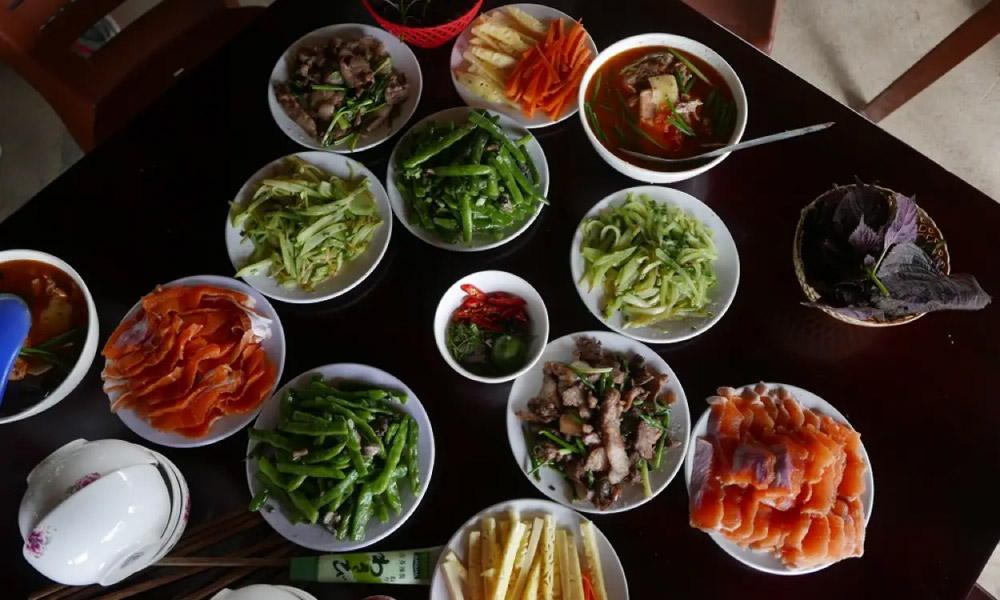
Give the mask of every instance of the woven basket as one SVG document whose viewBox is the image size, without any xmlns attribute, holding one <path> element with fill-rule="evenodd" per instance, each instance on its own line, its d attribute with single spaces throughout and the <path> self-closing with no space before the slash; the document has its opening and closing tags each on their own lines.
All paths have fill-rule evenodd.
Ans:
<svg viewBox="0 0 1000 600">
<path fill-rule="evenodd" d="M 936 249 L 931 257 L 943 273 L 947 274 L 951 273 L 950 255 L 942 233 L 936 224 L 926 212 L 918 206 L 918 237 L 928 245 L 933 245 Z M 822 195 L 803 209 L 796 228 L 793 250 L 793 261 L 797 279 L 808 300 L 815 303 L 820 300 L 820 293 L 808 283 L 801 255 L 803 228 L 806 217 L 827 194 L 838 192 L 849 186 L 837 186 Z M 911 323 L 927 313 L 909 315 L 891 320 L 864 320 L 853 318 L 821 306 L 820 310 L 835 318 L 849 324 L 868 327 L 889 327 Z M 879 186 L 875 186 L 889 197 L 890 208 L 895 209 L 895 192 Z"/>
<path fill-rule="evenodd" d="M 396 36 L 405 43 L 423 48 L 433 48 L 438 47 L 457 37 L 475 18 L 482 6 L 484 0 L 478 0 L 470 11 L 454 21 L 433 27 L 409 27 L 388 21 L 376 12 L 368 0 L 362 0 L 363 4 L 382 28 Z"/>
</svg>

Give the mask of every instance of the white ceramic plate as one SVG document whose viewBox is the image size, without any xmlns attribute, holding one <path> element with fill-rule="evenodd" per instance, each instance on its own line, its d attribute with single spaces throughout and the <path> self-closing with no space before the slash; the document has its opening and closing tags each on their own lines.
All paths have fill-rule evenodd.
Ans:
<svg viewBox="0 0 1000 600">
<path fill-rule="evenodd" d="M 396 165 L 403 153 L 408 150 L 413 133 L 422 129 L 432 122 L 465 121 L 472 108 L 459 107 L 444 110 L 425 118 L 412 127 L 399 141 L 390 156 L 386 182 L 393 211 L 407 229 L 418 238 L 434 246 L 448 250 L 467 252 L 487 250 L 501 246 L 513 240 L 529 228 L 539 215 L 544 206 L 539 206 L 535 213 L 520 223 L 516 223 L 504 231 L 504 236 L 498 240 L 491 236 L 480 234 L 475 234 L 471 243 L 458 242 L 452 245 L 439 238 L 435 232 L 430 232 L 410 222 L 412 211 L 396 186 Z M 538 187 L 544 196 L 548 196 L 550 180 L 549 171 L 544 152 L 536 137 L 524 147 L 533 160 L 539 173 L 540 181 Z M 518 140 L 529 132 L 508 117 L 500 115 L 499 125 L 511 139 Z"/>
<path fill-rule="evenodd" d="M 321 302 L 344 294 L 358 285 L 373 272 L 384 255 L 390 240 L 393 222 L 389 199 L 384 188 L 377 177 L 362 164 L 348 157 L 322 152 L 303 152 L 292 155 L 333 175 L 346 180 L 370 179 L 369 189 L 382 222 L 375 231 L 366 251 L 354 260 L 344 263 L 340 272 L 317 286 L 310 292 L 299 287 L 287 288 L 265 273 L 242 277 L 247 283 L 268 297 L 290 303 L 300 304 Z M 249 263 L 254 250 L 253 242 L 242 238 L 242 231 L 232 225 L 232 209 L 226 219 L 225 232 L 226 247 L 233 267 L 238 270 Z M 253 175 L 238 192 L 234 202 L 245 207 L 251 200 L 261 181 L 276 174 L 286 172 L 286 156 L 267 164 Z"/>
<path fill-rule="evenodd" d="M 481 271 L 461 278 L 447 289 L 438 305 L 434 319 L 434 336 L 439 352 L 450 367 L 463 376 L 472 380 L 487 383 L 500 383 L 514 379 L 533 367 L 540 357 L 548 340 L 549 326 L 548 314 L 542 298 L 531 284 L 516 275 L 502 271 Z M 486 293 L 504 291 L 520 297 L 526 301 L 526 310 L 530 323 L 530 340 L 526 355 L 527 360 L 522 368 L 503 376 L 489 377 L 478 375 L 469 371 L 456 361 L 447 348 L 446 341 L 447 330 L 451 320 L 451 316 L 464 301 L 466 294 L 460 287 L 470 283 Z"/>
<path fill-rule="evenodd" d="M 523 520 L 532 517 L 539 517 L 549 514 L 553 515 L 559 528 L 566 528 L 572 531 L 578 543 L 578 550 L 583 557 L 583 549 L 579 527 L 588 520 L 575 511 L 552 502 L 539 499 L 516 499 L 497 504 L 482 511 L 471 518 L 453 535 L 444 549 L 432 576 L 430 600 L 452 600 L 441 573 L 441 563 L 451 550 L 467 566 L 466 552 L 468 533 L 484 518 L 492 516 L 498 519 L 505 519 L 510 510 L 518 510 Z M 629 594 L 624 568 L 618 556 L 610 542 L 600 529 L 595 527 L 607 597 L 613 600 L 628 600 Z"/>
<path fill-rule="evenodd" d="M 132 410 L 123 408 L 116 413 L 122 421 L 133 433 L 150 442 L 164 446 L 181 448 L 205 446 L 222 440 L 232 435 L 250 423 L 261 409 L 262 404 L 249 413 L 227 415 L 216 421 L 206 436 L 199 438 L 189 438 L 177 433 L 161 431 L 154 428 L 144 419 Z M 276 383 L 281 380 L 285 359 L 286 348 L 284 332 L 278 315 L 269 302 L 257 291 L 235 279 L 213 275 L 200 275 L 182 278 L 163 285 L 165 287 L 205 285 L 234 290 L 249 295 L 255 302 L 254 309 L 264 317 L 270 320 L 271 336 L 261 343 L 268 357 L 277 369 Z M 129 319 L 142 307 L 140 300 L 126 314 L 122 321 Z M 118 396 L 118 391 L 108 394 L 112 404 Z"/>
<path fill-rule="evenodd" d="M 805 569 L 794 569 L 785 565 L 777 558 L 766 552 L 740 548 L 738 544 L 728 540 L 719 533 L 707 533 L 725 552 L 740 562 L 754 569 L 768 573 L 780 575 L 802 575 L 822 570 L 834 563 L 827 564 Z M 782 387 L 789 391 L 802 405 L 819 413 L 827 415 L 837 421 L 850 426 L 848 420 L 834 406 L 811 392 L 791 385 L 776 383 L 764 383 L 769 387 Z M 866 526 L 870 519 L 873 507 L 874 495 L 874 481 L 871 462 L 867 452 L 862 444 L 864 459 L 868 467 L 865 473 L 866 492 L 861 496 Z M 685 482 L 690 496 L 690 482 L 693 465 L 695 444 L 690 444 L 686 452 L 684 467 Z M 706 409 L 692 430 L 692 440 L 706 435 L 708 419 L 710 411 Z M 747 386 L 742 386 L 735 389 L 742 389 Z"/>
<path fill-rule="evenodd" d="M 579 112 L 579 102 L 576 98 L 556 120 L 551 120 L 547 114 L 538 110 L 534 118 L 528 119 L 519 109 L 503 103 L 489 102 L 474 94 L 456 79 L 456 70 L 467 70 L 470 64 L 463 58 L 463 53 L 469 48 L 472 37 L 472 27 L 478 23 L 478 18 L 460 34 L 452 48 L 450 62 L 452 83 L 466 105 L 477 108 L 484 108 L 507 116 L 526 128 L 538 128 L 556 124 Z M 567 29 L 572 26 L 576 19 L 554 8 L 538 4 L 523 3 L 511 5 L 538 19 L 546 26 L 555 19 L 563 19 Z M 595 58 L 598 54 L 598 49 L 589 33 L 585 31 L 586 42 Z M 497 11 L 502 11 L 506 7 L 501 7 L 487 12 L 482 16 L 488 16 Z"/>
<path fill-rule="evenodd" d="M 711 315 L 707 317 L 664 321 L 659 325 L 662 331 L 651 327 L 626 328 L 623 313 L 618 310 L 608 322 L 603 319 L 604 293 L 599 287 L 589 292 L 586 285 L 580 283 L 585 270 L 584 260 L 580 250 L 583 239 L 583 233 L 578 225 L 570 249 L 570 266 L 572 278 L 580 297 L 591 313 L 607 327 L 626 336 L 649 343 L 674 343 L 689 339 L 701 334 L 720 320 L 734 300 L 738 286 L 740 274 L 740 265 L 737 247 L 733 238 L 726 226 L 714 211 L 704 203 L 690 195 L 672 188 L 657 186 L 640 186 L 615 192 L 594 205 L 581 222 L 598 214 L 610 205 L 621 206 L 625 201 L 628 193 L 647 195 L 652 201 L 679 207 L 705 224 L 713 233 L 713 238 L 718 250 L 718 258 L 714 264 L 717 282 L 709 293 L 711 302 L 709 308 Z"/>
<path fill-rule="evenodd" d="M 33 250 L 15 249 L 0 252 L 0 263 L 19 260 L 36 261 L 51 265 L 67 274 L 79 287 L 85 300 L 88 320 L 86 336 L 80 353 L 66 377 L 46 396 L 37 403 L 17 412 L 0 416 L 0 425 L 22 420 L 40 413 L 58 404 L 80 384 L 92 364 L 97 352 L 99 333 L 99 324 L 96 306 L 89 290 L 79 273 L 63 260 L 50 254 Z"/>
<path fill-rule="evenodd" d="M 323 552 L 342 552 L 362 548 L 378 542 L 393 533 L 413 514 L 431 483 L 435 458 L 434 437 L 430 421 L 420 401 L 410 388 L 393 375 L 374 367 L 359 364 L 343 363 L 323 366 L 307 371 L 288 382 L 266 402 L 254 426 L 258 429 L 273 430 L 279 418 L 279 403 L 286 390 L 296 389 L 308 384 L 315 375 L 320 375 L 327 381 L 345 381 L 401 391 L 409 395 L 406 404 L 399 406 L 400 410 L 412 416 L 419 425 L 419 462 L 421 481 L 420 492 L 415 496 L 407 483 L 399 486 L 404 510 L 398 516 L 390 511 L 390 520 L 383 524 L 373 517 L 369 522 L 366 537 L 363 541 L 339 540 L 322 525 L 292 524 L 275 502 L 268 502 L 276 507 L 273 511 L 262 510 L 260 513 L 276 532 L 297 545 Z M 251 496 L 255 495 L 261 488 L 256 476 L 258 470 L 256 461 L 248 460 L 246 464 L 246 473 Z M 251 451 L 255 444 L 252 440 L 248 445 L 247 454 Z"/>
<path fill-rule="evenodd" d="M 422 93 L 422 74 L 419 63 L 412 50 L 393 35 L 380 28 L 368 25 L 347 23 L 332 25 L 318 29 L 300 38 L 279 58 L 272 71 L 267 90 L 268 103 L 272 116 L 279 127 L 288 137 L 306 147 L 316 150 L 347 153 L 358 152 L 371 148 L 385 141 L 403 128 L 415 112 Z M 393 67 L 404 75 L 410 86 L 410 92 L 406 101 L 396 108 L 390 119 L 370 133 L 362 134 L 353 151 L 348 147 L 323 147 L 318 140 L 308 134 L 287 115 L 276 98 L 272 83 L 289 81 L 289 66 L 293 62 L 296 50 L 302 46 L 328 41 L 335 36 L 347 40 L 356 40 L 366 36 L 374 37 L 382 41 L 393 60 Z"/>
<path fill-rule="evenodd" d="M 603 331 L 572 333 L 550 342 L 534 367 L 515 380 L 509 395 L 506 415 L 508 440 L 519 469 L 537 489 L 552 500 L 581 512 L 604 514 L 623 512 L 637 507 L 653 499 L 644 497 L 641 485 L 623 484 L 621 496 L 614 506 L 607 510 L 600 510 L 588 501 L 572 501 L 572 487 L 561 475 L 550 469 L 539 469 L 540 481 L 528 475 L 531 465 L 520 420 L 515 413 L 519 410 L 527 410 L 528 401 L 540 392 L 543 379 L 543 367 L 546 362 L 572 362 L 576 337 L 589 337 L 601 342 L 604 349 L 628 355 L 639 354 L 645 358 L 649 367 L 670 377 L 662 392 L 672 391 L 676 396 L 670 415 L 670 439 L 680 441 L 679 445 L 664 451 L 660 469 L 649 473 L 651 490 L 654 497 L 667 487 L 680 469 L 689 444 L 690 434 L 690 415 L 684 390 L 675 373 L 661 357 L 645 345 L 615 333 Z"/>
<path fill-rule="evenodd" d="M 643 47 L 670 47 L 687 52 L 702 59 L 716 70 L 724 80 L 732 93 L 737 112 L 735 126 L 728 144 L 734 144 L 740 141 L 745 130 L 748 112 L 747 97 L 741 82 L 735 71 L 722 56 L 700 42 L 679 35 L 660 33 L 649 33 L 630 37 L 614 43 L 599 54 L 584 74 L 578 94 L 578 102 L 583 97 L 598 69 L 610 59 L 628 50 Z M 657 171 L 638 166 L 615 155 L 599 141 L 585 115 L 580 113 L 581 123 L 589 141 L 601 158 L 617 171 L 630 178 L 651 183 L 669 183 L 685 180 L 705 172 L 717 165 L 727 157 L 728 153 L 701 164 L 696 162 L 692 168 L 669 171 Z"/>
</svg>

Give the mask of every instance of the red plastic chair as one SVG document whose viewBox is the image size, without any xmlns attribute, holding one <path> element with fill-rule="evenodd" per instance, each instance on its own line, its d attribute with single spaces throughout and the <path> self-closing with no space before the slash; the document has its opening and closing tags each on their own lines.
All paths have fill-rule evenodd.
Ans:
<svg viewBox="0 0 1000 600">
<path fill-rule="evenodd" d="M 92 26 L 125 0 L 4 0 L 0 10 L 0 60 L 10 65 L 44 97 L 59 115 L 81 147 L 87 152 L 134 116 L 169 87 L 179 75 L 193 67 L 220 47 L 263 10 L 258 8 L 230 8 L 230 0 L 164 0 L 136 20 L 89 57 L 80 56 L 72 50 L 74 43 Z"/>
</svg>

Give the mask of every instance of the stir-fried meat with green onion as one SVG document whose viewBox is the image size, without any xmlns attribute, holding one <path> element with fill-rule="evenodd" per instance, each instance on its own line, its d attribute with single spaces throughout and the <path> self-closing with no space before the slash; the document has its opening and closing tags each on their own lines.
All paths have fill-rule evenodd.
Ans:
<svg viewBox="0 0 1000 600">
<path fill-rule="evenodd" d="M 528 402 L 528 411 L 518 411 L 518 416 L 525 424 L 533 475 L 543 468 L 556 469 L 575 484 L 575 499 L 589 501 L 602 510 L 610 508 L 618 500 L 623 484 L 642 485 L 649 495 L 649 471 L 659 468 L 664 453 L 679 442 L 670 439 L 668 431 L 670 406 L 675 400 L 674 393 L 663 390 L 668 377 L 648 367 L 641 355 L 628 356 L 603 350 L 600 343 L 590 338 L 577 338 L 573 361 L 568 363 L 548 362 L 543 366 L 544 378 L 540 394 Z"/>
<path fill-rule="evenodd" d="M 393 67 L 392 59 L 382 42 L 375 38 L 367 36 L 355 41 L 347 41 L 334 37 L 328 43 L 305 46 L 297 50 L 291 69 L 290 81 L 274 83 L 277 99 L 289 116 L 311 136 L 325 146 L 354 147 L 360 135 L 376 130 L 391 117 L 396 107 L 409 97 L 409 86 L 404 75 Z"/>
</svg>

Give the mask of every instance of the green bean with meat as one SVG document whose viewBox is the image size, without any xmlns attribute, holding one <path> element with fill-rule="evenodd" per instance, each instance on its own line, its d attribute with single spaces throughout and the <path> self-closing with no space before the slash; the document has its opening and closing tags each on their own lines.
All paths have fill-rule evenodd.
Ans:
<svg viewBox="0 0 1000 600">
<path fill-rule="evenodd" d="M 382 521 L 391 512 L 398 515 L 402 509 L 401 490 L 405 482 L 416 496 L 420 488 L 418 423 L 399 408 L 406 400 L 406 394 L 386 389 L 343 389 L 325 382 L 319 375 L 301 389 L 287 391 L 280 400 L 280 414 L 275 430 L 250 429 L 249 434 L 252 446 L 248 459 L 256 461 L 258 485 L 249 509 L 271 511 L 276 505 L 294 523 L 321 524 L 340 539 L 363 540 L 373 516 Z"/>
</svg>

